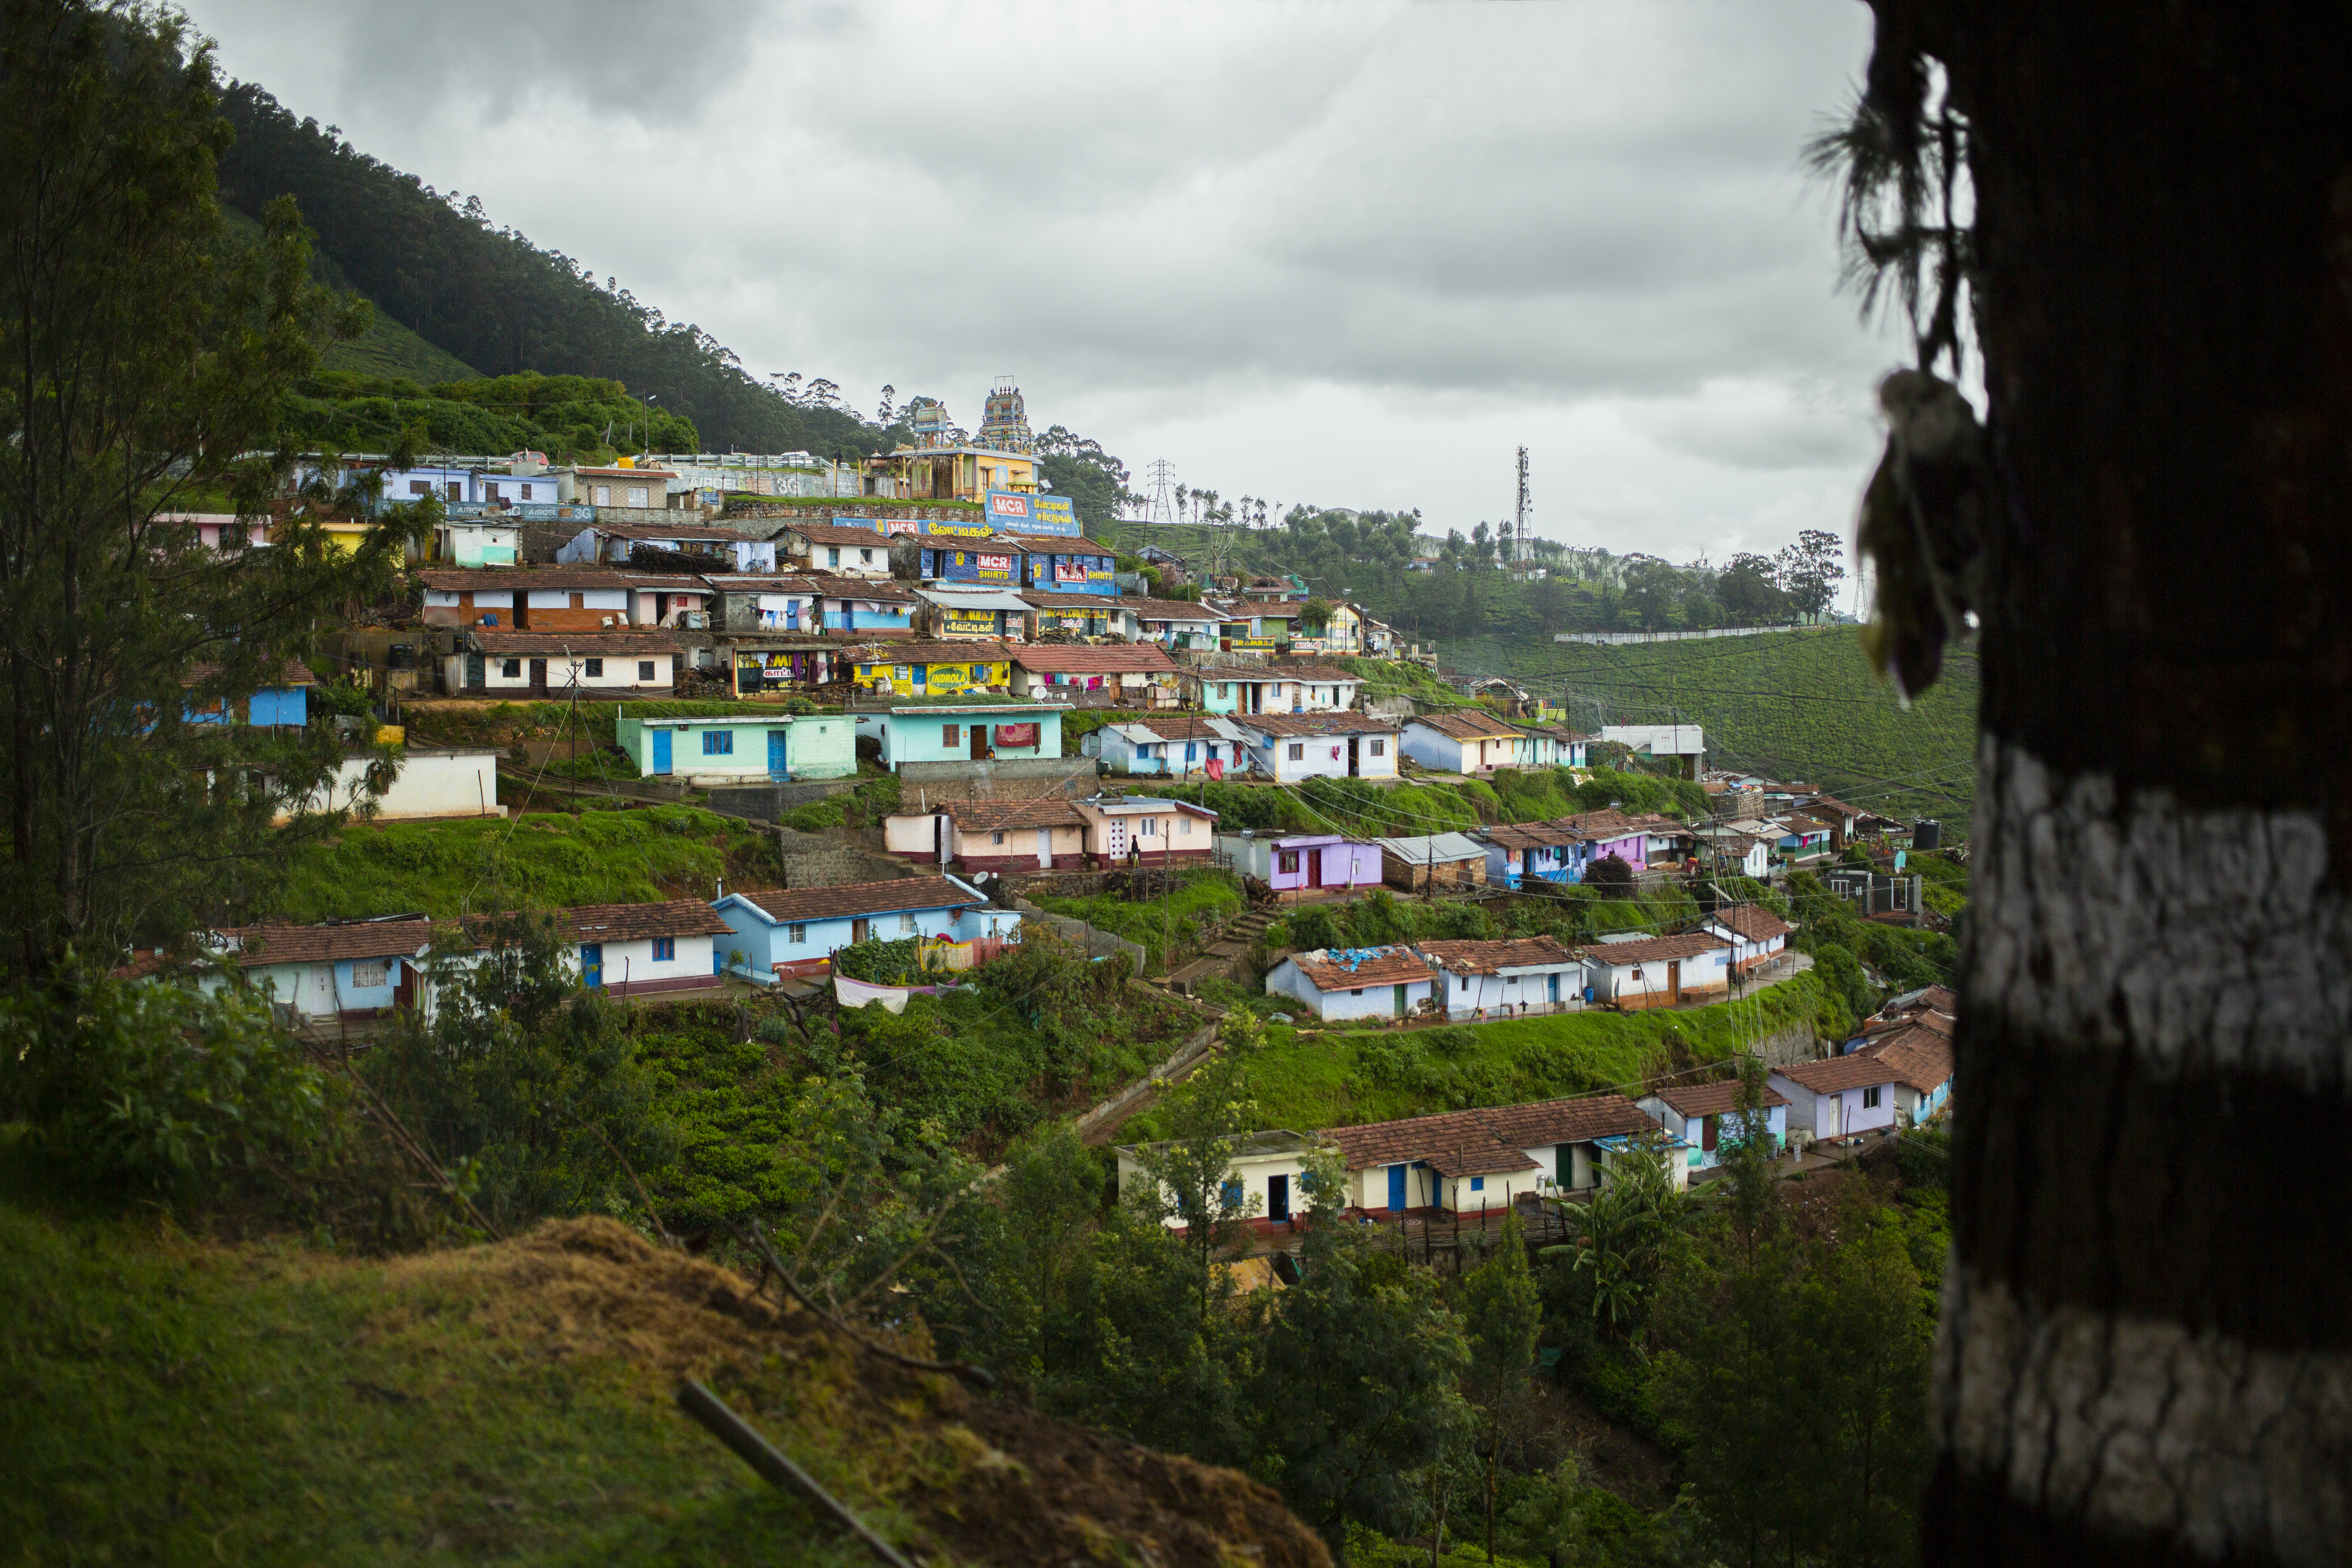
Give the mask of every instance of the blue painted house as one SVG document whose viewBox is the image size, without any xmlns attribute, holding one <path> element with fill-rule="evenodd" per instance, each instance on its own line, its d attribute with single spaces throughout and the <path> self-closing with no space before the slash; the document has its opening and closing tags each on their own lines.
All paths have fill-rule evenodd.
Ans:
<svg viewBox="0 0 2352 1568">
<path fill-rule="evenodd" d="M 320 925 L 226 928 L 208 932 L 204 942 L 214 963 L 201 974 L 199 988 L 208 993 L 226 985 L 227 969 L 237 969 L 253 986 L 310 1020 L 365 1020 L 396 1006 L 414 1006 L 418 999 L 421 967 L 429 954 L 435 932 L 432 921 L 421 915 Z"/>
<path fill-rule="evenodd" d="M 728 893 L 712 907 L 734 934 L 719 940 L 728 970 L 761 984 L 828 972 L 834 952 L 860 941 L 944 938 L 956 942 L 1017 935 L 1020 921 L 1018 911 L 990 908 L 987 895 L 951 876 L 934 876 L 839 886 Z"/>
<path fill-rule="evenodd" d="M 1044 592 L 1117 595 L 1116 556 L 1105 548 L 1081 538 L 1061 539 L 1022 534 L 1016 540 L 1024 552 L 1025 568 L 1024 585 Z"/>
<path fill-rule="evenodd" d="M 845 714 L 786 715 L 757 717 L 647 718 L 622 717 L 616 721 L 615 745 L 631 760 L 639 777 L 669 776 L 700 785 L 842 777 L 856 773 L 854 723 Z"/>
<path fill-rule="evenodd" d="M 926 583 L 990 585 L 1015 591 L 1028 582 L 1024 550 L 1018 544 L 993 537 L 985 539 L 926 542 L 920 549 L 920 578 Z"/>
<path fill-rule="evenodd" d="M 880 713 L 862 712 L 857 715 L 858 735 L 878 740 L 883 765 L 895 773 L 905 762 L 984 761 L 1021 758 L 1059 758 L 1062 754 L 1062 705 L 1012 703 L 895 706 Z"/>
<path fill-rule="evenodd" d="M 242 721 L 257 726 L 290 726 L 299 728 L 307 724 L 307 690 L 320 683 L 317 676 L 299 660 L 287 659 L 275 681 L 255 691 L 244 701 L 241 714 L 236 699 L 215 699 L 199 708 L 193 700 L 184 710 L 185 721 L 213 723 Z M 217 678 L 219 665 L 202 662 L 190 667 L 181 684 L 191 689 Z"/>
<path fill-rule="evenodd" d="M 1750 1134 L 1748 1113 L 1739 1109 L 1743 1087 L 1736 1079 L 1693 1084 L 1676 1084 L 1636 1100 L 1638 1107 L 1658 1121 L 1667 1134 L 1688 1146 L 1685 1157 L 1689 1170 L 1697 1171 L 1717 1166 L 1727 1146 L 1736 1147 Z M 1753 1130 L 1768 1139 L 1768 1147 L 1776 1152 L 1786 1144 L 1789 1096 L 1768 1085 L 1763 1095 L 1762 1126 Z"/>
</svg>

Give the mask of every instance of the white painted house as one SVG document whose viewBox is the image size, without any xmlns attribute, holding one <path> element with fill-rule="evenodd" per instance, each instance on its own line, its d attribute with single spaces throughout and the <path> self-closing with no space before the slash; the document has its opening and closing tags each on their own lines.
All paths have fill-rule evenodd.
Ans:
<svg viewBox="0 0 2352 1568">
<path fill-rule="evenodd" d="M 1769 963 L 1785 952 L 1794 927 L 1761 905 L 1743 904 L 1726 907 L 1701 925 L 1702 931 L 1732 944 L 1731 963 L 1734 973 L 1744 973 Z"/>
<path fill-rule="evenodd" d="M 1416 951 L 1437 970 L 1444 1010 L 1454 1018 L 1515 1016 L 1554 1012 L 1582 1005 L 1583 960 L 1548 934 L 1529 938 L 1500 940 L 1425 941 L 1416 944 Z"/>
<path fill-rule="evenodd" d="M 1308 1205 L 1304 1182 L 1311 1157 L 1331 1148 L 1325 1140 L 1282 1129 L 1246 1134 L 1234 1139 L 1222 1199 L 1225 1212 L 1246 1219 L 1252 1228 L 1262 1232 L 1286 1227 Z M 1189 1217 L 1181 1212 L 1177 1197 L 1157 1180 L 1148 1166 L 1173 1146 L 1167 1142 L 1118 1147 L 1118 1194 L 1122 1200 L 1140 1192 L 1155 1194 L 1164 1208 L 1162 1223 L 1172 1229 L 1186 1229 Z"/>
<path fill-rule="evenodd" d="M 1498 767 L 1527 767 L 1532 760 L 1533 744 L 1526 732 L 1481 709 L 1460 709 L 1443 713 L 1420 715 L 1404 721 L 1402 743 L 1405 753 L 1431 770 L 1475 776 L 1490 774 Z"/>
<path fill-rule="evenodd" d="M 1265 993 L 1290 996 L 1326 1020 L 1373 1017 L 1408 1018 L 1418 1015 L 1433 992 L 1434 974 L 1428 963 L 1404 945 L 1357 949 L 1316 949 L 1286 958 L 1266 975 Z"/>
<path fill-rule="evenodd" d="M 1611 1003 L 1622 1012 L 1724 1000 L 1728 994 L 1730 944 L 1704 932 L 1620 942 L 1605 942 L 1581 949 L 1586 982 L 1595 1000 Z"/>
<path fill-rule="evenodd" d="M 835 886 L 727 893 L 712 907 L 733 932 L 728 970 L 761 984 L 829 972 L 832 954 L 842 947 L 870 940 L 942 939 L 957 942 L 1017 933 L 1021 917 L 1016 911 L 989 908 L 989 897 L 969 884 L 944 875 Z"/>
<path fill-rule="evenodd" d="M 498 797 L 498 765 L 500 754 L 496 749 L 452 749 L 403 748 L 394 753 L 394 774 L 388 787 L 373 801 L 373 818 L 381 821 L 506 816 Z M 366 780 L 378 761 L 371 755 L 348 755 L 340 761 L 335 780 L 312 796 L 305 808 L 311 811 L 344 810 L 359 813 L 366 805 Z"/>
<path fill-rule="evenodd" d="M 673 689 L 679 646 L 668 633 L 658 630 L 607 632 L 518 631 L 475 629 L 445 660 L 446 689 L 455 696 L 471 692 L 509 697 L 562 697 L 577 691 L 584 695 L 667 694 Z"/>
<path fill-rule="evenodd" d="M 1206 777 L 1211 763 L 1216 763 L 1219 776 L 1233 767 L 1241 746 L 1240 733 L 1230 721 L 1194 713 L 1155 713 L 1129 721 L 1107 725 L 1097 731 L 1100 758 L 1114 769 L 1134 774 Z"/>
<path fill-rule="evenodd" d="M 1791 1101 L 1790 1123 L 1822 1140 L 1868 1131 L 1915 1124 L 1936 1113 L 1949 1097 L 1953 1058 L 1949 1045 L 1928 1029 L 1915 1026 L 1884 1036 L 1859 1050 L 1828 1059 L 1794 1064 L 1773 1071 L 1770 1084 Z"/>
<path fill-rule="evenodd" d="M 1688 1145 L 1685 1163 L 1694 1171 L 1718 1165 L 1727 1142 L 1736 1145 L 1750 1130 L 1750 1115 L 1740 1109 L 1743 1084 L 1735 1079 L 1720 1079 L 1698 1084 L 1676 1083 L 1636 1101 L 1643 1110 L 1659 1121 L 1668 1134 Z M 1762 1097 L 1761 1131 L 1775 1152 L 1785 1144 L 1790 1098 L 1768 1083 Z"/>
<path fill-rule="evenodd" d="M 1388 1122 L 1327 1129 L 1322 1135 L 1339 1147 L 1347 1170 L 1349 1206 L 1374 1215 L 1437 1211 L 1472 1212 L 1506 1209 L 1519 1196 L 1590 1191 L 1607 1183 L 1611 1160 L 1628 1140 L 1661 1138 L 1658 1121 L 1622 1096 L 1612 1093 L 1444 1113 Z M 1680 1160 L 1670 1166 L 1679 1184 L 1683 1173 Z"/>
<path fill-rule="evenodd" d="M 1312 715 L 1248 714 L 1212 721 L 1221 728 L 1229 728 L 1238 739 L 1245 763 L 1283 784 L 1324 777 L 1394 778 L 1398 773 L 1399 732 L 1392 722 L 1352 712 Z"/>
<path fill-rule="evenodd" d="M 436 928 L 428 918 L 422 914 L 305 926 L 252 926 L 207 931 L 202 944 L 210 962 L 198 969 L 198 986 L 208 994 L 223 988 L 229 970 L 242 971 L 247 982 L 309 1021 L 368 1020 L 395 1006 L 415 1007 L 421 998 L 421 967 L 431 951 Z"/>
</svg>

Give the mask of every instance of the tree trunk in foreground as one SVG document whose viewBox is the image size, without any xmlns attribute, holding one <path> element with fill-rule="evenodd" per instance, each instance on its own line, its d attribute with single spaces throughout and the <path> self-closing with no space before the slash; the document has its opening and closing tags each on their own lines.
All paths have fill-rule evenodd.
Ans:
<svg viewBox="0 0 2352 1568">
<path fill-rule="evenodd" d="M 1973 925 L 1964 969 L 1951 1258 L 1938 1356 L 1937 1468 L 1922 1527 L 1929 1563 L 2338 1563 L 2352 1536 L 2352 1210 L 2333 1189 L 2352 1096 L 2352 8 L 2335 4 L 1880 0 L 1872 91 L 1901 97 L 1911 59 L 1940 59 L 1972 128 L 1993 458 L 2002 492 L 1989 549 Z"/>
</svg>

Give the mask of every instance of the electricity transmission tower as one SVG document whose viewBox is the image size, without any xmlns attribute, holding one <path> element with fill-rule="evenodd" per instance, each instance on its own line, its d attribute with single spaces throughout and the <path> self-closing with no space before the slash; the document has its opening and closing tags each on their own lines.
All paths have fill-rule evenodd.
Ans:
<svg viewBox="0 0 2352 1568">
<path fill-rule="evenodd" d="M 1529 455 L 1528 447 L 1519 446 L 1517 455 L 1517 504 L 1513 526 L 1512 562 L 1515 566 L 1524 568 L 1528 559 L 1531 533 L 1531 503 L 1529 483 Z"/>
<path fill-rule="evenodd" d="M 1167 524 L 1178 521 L 1173 513 L 1171 489 L 1173 478 L 1173 465 L 1163 458 L 1151 463 L 1146 470 L 1146 476 L 1151 483 L 1149 521 L 1156 524 Z"/>
</svg>

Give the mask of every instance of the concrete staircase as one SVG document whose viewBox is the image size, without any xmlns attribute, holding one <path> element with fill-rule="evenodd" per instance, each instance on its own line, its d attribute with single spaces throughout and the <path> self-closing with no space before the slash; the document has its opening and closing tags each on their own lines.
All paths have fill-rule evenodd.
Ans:
<svg viewBox="0 0 2352 1568">
<path fill-rule="evenodd" d="M 1201 955 L 1179 969 L 1171 978 L 1171 989 L 1189 995 L 1192 984 L 1205 977 L 1234 978 L 1239 965 L 1263 934 L 1272 917 L 1270 912 L 1253 909 L 1246 910 L 1224 927 Z"/>
</svg>

